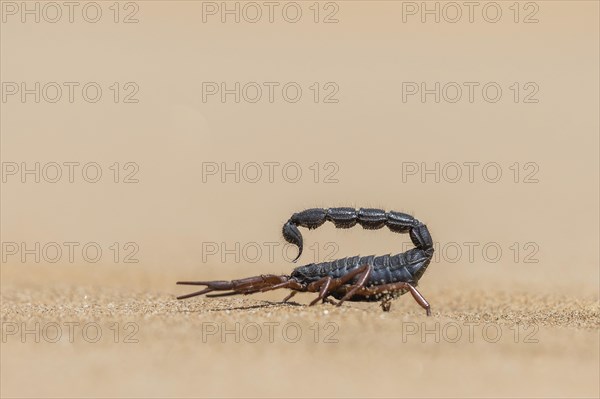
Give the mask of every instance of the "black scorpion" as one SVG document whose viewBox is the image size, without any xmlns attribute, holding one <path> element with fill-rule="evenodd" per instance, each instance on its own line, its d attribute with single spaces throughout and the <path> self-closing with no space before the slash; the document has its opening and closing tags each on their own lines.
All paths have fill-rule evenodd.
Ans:
<svg viewBox="0 0 600 399">
<path fill-rule="evenodd" d="M 318 297 L 310 303 L 310 307 L 320 301 L 333 303 L 339 306 L 345 301 L 381 301 L 383 311 L 389 311 L 393 299 L 409 291 L 421 307 L 430 315 L 430 305 L 416 288 L 419 280 L 429 265 L 434 252 L 433 243 L 426 225 L 406 213 L 366 208 L 358 209 L 342 207 L 326 209 L 315 208 L 295 213 L 283 227 L 283 236 L 288 242 L 297 246 L 299 251 L 295 261 L 301 256 L 303 248 L 303 239 L 298 227 L 316 229 L 327 221 L 332 221 L 336 228 L 349 228 L 359 224 L 365 229 L 374 230 L 386 226 L 394 233 L 408 233 L 415 247 L 405 252 L 394 255 L 372 256 L 355 256 L 322 263 L 313 263 L 295 268 L 290 275 L 263 275 L 228 281 L 182 281 L 176 283 L 182 285 L 199 285 L 207 287 L 202 290 L 177 297 L 183 299 L 205 294 L 215 291 L 227 291 L 206 296 L 215 297 L 262 292 L 283 288 L 293 290 L 282 302 L 286 302 L 298 292 L 319 292 Z M 337 303 L 328 297 L 339 299 Z"/>
</svg>

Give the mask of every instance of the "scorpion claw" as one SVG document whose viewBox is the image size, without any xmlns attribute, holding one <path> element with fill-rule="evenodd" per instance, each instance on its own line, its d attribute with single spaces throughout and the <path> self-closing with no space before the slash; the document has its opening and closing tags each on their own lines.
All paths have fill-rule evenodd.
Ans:
<svg viewBox="0 0 600 399">
<path fill-rule="evenodd" d="M 206 286 L 203 290 L 180 296 L 176 299 L 185 299 L 209 293 L 215 291 L 227 291 L 208 295 L 206 297 L 218 297 L 236 295 L 246 295 L 259 292 L 262 292 L 283 287 L 289 285 L 293 285 L 293 282 L 289 282 L 289 277 L 284 275 L 283 276 L 271 275 L 260 275 L 243 279 L 227 281 L 222 280 L 208 281 L 181 281 L 176 283 L 179 285 L 202 285 Z"/>
<path fill-rule="evenodd" d="M 177 297 L 178 300 L 185 299 L 196 296 L 202 295 L 213 291 L 213 289 L 209 288 L 208 288 L 203 289 L 203 290 L 195 292 L 189 294 L 183 295 Z"/>
<path fill-rule="evenodd" d="M 202 290 L 198 291 L 189 294 L 178 296 L 177 299 L 185 299 L 196 296 L 202 295 L 217 290 L 222 289 L 230 284 L 230 282 L 224 281 L 180 281 L 175 284 L 180 285 L 203 285 L 207 287 Z"/>
</svg>

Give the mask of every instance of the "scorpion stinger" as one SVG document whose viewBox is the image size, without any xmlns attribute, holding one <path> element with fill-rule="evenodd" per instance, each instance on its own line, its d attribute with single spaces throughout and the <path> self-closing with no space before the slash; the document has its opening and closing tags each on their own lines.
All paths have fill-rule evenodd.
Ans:
<svg viewBox="0 0 600 399">
<path fill-rule="evenodd" d="M 284 236 L 285 240 L 292 244 L 298 246 L 299 250 L 297 257 L 292 261 L 295 262 L 298 260 L 301 255 L 303 251 L 303 238 L 301 234 L 296 225 L 289 221 L 285 223 L 282 231 Z"/>
<path fill-rule="evenodd" d="M 405 252 L 394 255 L 372 256 L 357 256 L 319 263 L 313 263 L 295 268 L 290 275 L 262 275 L 239 280 L 219 281 L 179 282 L 185 285 L 202 285 L 207 287 L 200 291 L 178 297 L 182 299 L 205 294 L 210 297 L 257 293 L 283 288 L 291 289 L 292 293 L 285 298 L 284 302 L 288 300 L 297 292 L 319 292 L 318 297 L 310 303 L 311 307 L 319 301 L 331 302 L 330 295 L 339 300 L 337 307 L 346 301 L 380 301 L 384 311 L 389 311 L 391 300 L 407 292 L 430 314 L 430 305 L 416 287 L 432 258 L 434 251 L 432 238 L 426 226 L 408 214 L 377 209 L 331 208 L 327 209 L 313 208 L 294 214 L 284 225 L 282 230 L 285 240 L 299 247 L 298 259 L 303 251 L 303 239 L 298 226 L 315 229 L 330 220 L 337 228 L 350 228 L 359 223 L 364 229 L 374 230 L 387 226 L 391 231 L 399 233 L 408 233 L 415 247 Z M 226 291 L 213 294 L 208 294 L 214 291 Z"/>
</svg>

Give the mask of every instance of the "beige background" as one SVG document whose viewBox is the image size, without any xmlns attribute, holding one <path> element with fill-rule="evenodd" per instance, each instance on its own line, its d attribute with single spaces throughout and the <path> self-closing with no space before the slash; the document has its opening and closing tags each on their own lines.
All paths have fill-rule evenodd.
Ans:
<svg viewBox="0 0 600 399">
<path fill-rule="evenodd" d="M 35 343 L 10 336 L 1 346 L 2 396 L 590 396 L 599 396 L 599 275 L 598 4 L 594 2 L 540 1 L 536 24 L 514 23 L 511 2 L 500 2 L 502 19 L 488 24 L 476 10 L 474 23 L 420 22 L 418 14 L 402 22 L 403 2 L 336 2 L 338 23 L 313 23 L 312 2 L 299 2 L 304 14 L 298 23 L 287 23 L 276 11 L 274 23 L 222 22 L 211 16 L 203 24 L 201 2 L 136 2 L 138 23 L 113 23 L 112 2 L 99 2 L 103 12 L 99 23 L 87 23 L 76 11 L 74 23 L 20 22 L 19 16 L 7 15 L 1 27 L 1 82 L 98 82 L 103 89 L 102 99 L 94 105 L 81 100 L 37 103 L 14 96 L 1 103 L 1 154 L 3 163 L 96 162 L 102 166 L 103 180 L 93 185 L 82 180 L 33 183 L 10 175 L 2 186 L 2 243 L 97 242 L 104 252 L 98 263 L 62 258 L 56 263 L 7 256 L 1 267 L 2 329 L 10 323 L 62 322 L 137 323 L 139 343 Z M 174 296 L 187 291 L 173 285 L 180 279 L 228 279 L 264 273 L 288 273 L 293 267 L 282 254 L 281 226 L 292 213 L 310 207 L 345 206 L 405 210 L 426 223 L 442 249 L 458 243 L 464 252 L 457 260 L 439 250 L 419 287 L 432 304 L 434 315 L 427 323 L 492 323 L 505 332 L 499 342 L 432 342 L 431 338 L 402 342 L 403 323 L 424 323 L 422 312 L 408 297 L 402 297 L 385 316 L 376 305 L 346 304 L 342 310 L 325 305 L 314 308 L 275 305 L 284 292 L 239 299 L 174 301 Z M 201 342 L 202 323 L 299 322 L 306 337 L 313 322 L 338 324 L 338 343 L 290 342 Z M 328 225 L 304 235 L 307 246 L 337 245 L 337 257 L 399 252 L 407 241 L 386 231 L 339 231 Z M 290 104 L 277 95 L 274 102 L 202 101 L 202 82 L 296 82 L 304 89 L 300 101 Z M 478 90 L 473 104 L 464 97 L 459 103 L 402 100 L 402 82 L 497 82 L 504 90 L 498 103 L 484 102 Z M 304 173 L 299 183 L 288 183 L 278 173 L 273 182 L 202 180 L 202 163 L 297 162 Z M 502 179 L 493 185 L 476 173 L 474 182 L 402 179 L 403 163 L 496 162 L 502 167 Z M 279 243 L 273 260 L 264 255 L 256 262 L 210 257 L 204 263 L 202 242 L 228 243 Z M 113 183 L 110 167 L 114 162 L 139 164 L 138 184 Z M 138 84 L 137 103 L 113 103 L 110 87 L 114 82 Z M 138 244 L 137 263 L 113 262 L 110 247 L 113 242 Z M 313 102 L 310 87 L 314 82 L 338 84 L 337 103 Z M 509 85 L 535 82 L 539 103 L 514 103 Z M 537 183 L 513 182 L 513 163 L 538 165 Z M 537 325 L 537 343 L 513 342 L 511 329 Z M 480 250 L 487 243 L 495 243 L 504 251 L 496 263 L 485 259 Z M 326 162 L 337 164 L 336 183 L 323 183 Z M 525 243 L 537 245 L 536 263 L 524 263 Z M 310 168 L 317 161 L 322 171 L 317 184 Z M 469 242 L 479 245 L 471 260 L 466 253 Z M 312 262 L 316 255 L 308 250 L 299 263 Z M 514 260 L 513 242 L 521 246 L 520 259 Z M 300 305 L 308 303 L 313 294 L 298 296 Z M 321 17 L 333 9 L 320 2 Z M 520 18 L 531 11 L 521 2 Z M 121 4 L 121 16 L 135 8 Z"/>
</svg>

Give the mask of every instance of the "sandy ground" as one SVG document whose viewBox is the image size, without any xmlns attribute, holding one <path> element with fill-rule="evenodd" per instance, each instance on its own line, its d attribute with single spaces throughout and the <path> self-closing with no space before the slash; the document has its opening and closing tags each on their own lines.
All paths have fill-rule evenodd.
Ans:
<svg viewBox="0 0 600 399">
<path fill-rule="evenodd" d="M 161 286 L 157 279 L 139 278 L 132 289 L 124 282 L 113 282 L 112 287 L 78 286 L 56 282 L 56 273 L 44 283 L 29 277 L 21 289 L 13 282 L 18 273 L 5 268 L 2 295 L 2 397 L 140 397 L 229 397 L 233 396 L 256 397 L 399 397 L 597 397 L 599 393 L 599 349 L 600 307 L 596 295 L 573 296 L 529 293 L 517 290 L 446 289 L 423 283 L 421 288 L 433 305 L 433 314 L 428 319 L 408 295 L 397 300 L 386 314 L 375 304 L 351 303 L 338 308 L 328 304 L 312 307 L 305 306 L 313 295 L 301 294 L 288 304 L 278 303 L 285 293 L 281 292 L 238 298 L 176 300 L 173 294 L 186 291 L 175 287 L 166 291 L 142 289 L 140 285 Z M 14 278 L 9 288 L 6 283 L 9 276 Z"/>
</svg>

